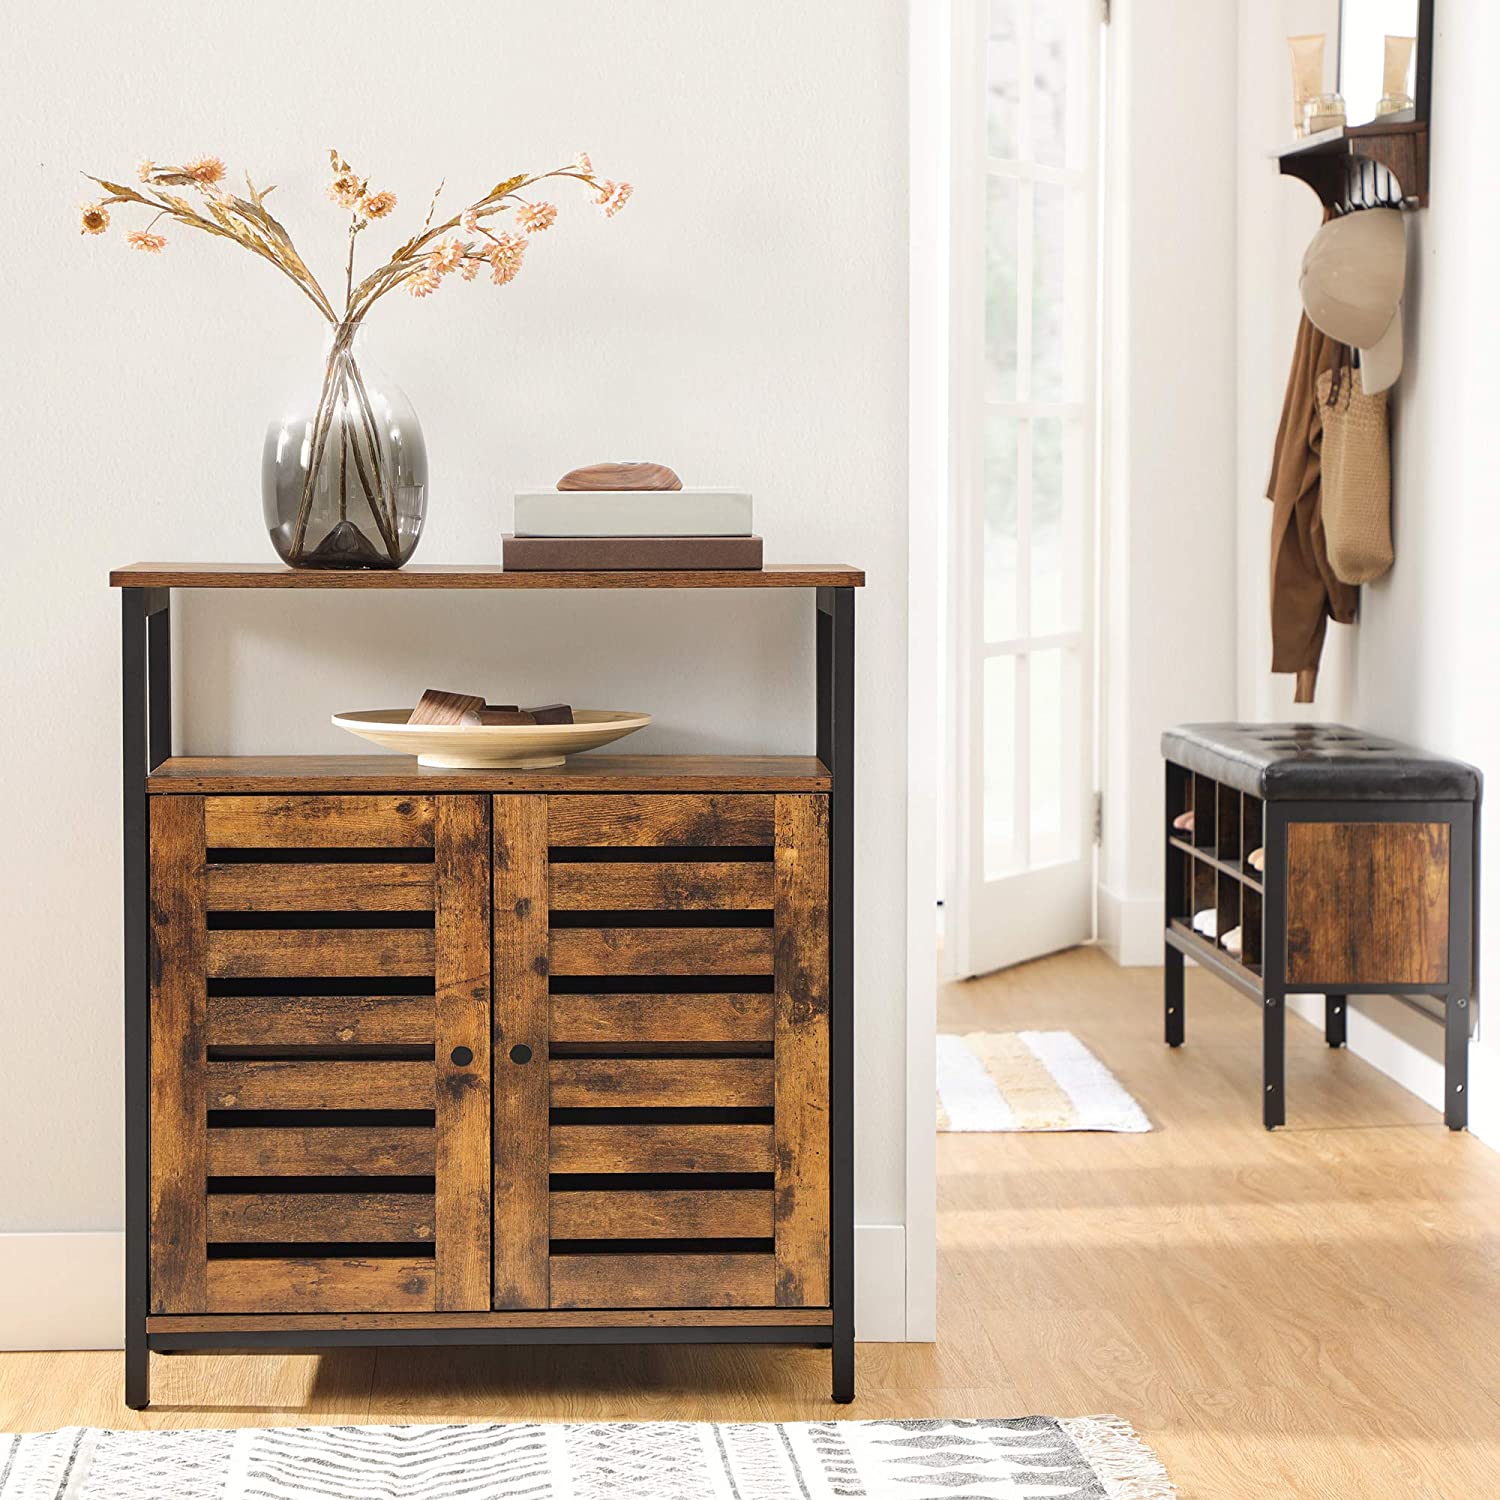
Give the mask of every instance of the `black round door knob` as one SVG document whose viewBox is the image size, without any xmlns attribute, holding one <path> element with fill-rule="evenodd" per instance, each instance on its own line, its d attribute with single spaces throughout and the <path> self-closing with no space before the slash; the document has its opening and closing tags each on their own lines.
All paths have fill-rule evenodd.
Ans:
<svg viewBox="0 0 1500 1500">
<path fill-rule="evenodd" d="M 509 1056 L 513 1063 L 524 1064 L 530 1061 L 533 1055 L 532 1049 L 524 1044 L 517 1044 L 510 1049 Z"/>
<path fill-rule="evenodd" d="M 474 1055 L 470 1048 L 463 1046 L 452 1049 L 451 1059 L 454 1064 L 460 1066 L 467 1066 L 472 1063 Z"/>
</svg>

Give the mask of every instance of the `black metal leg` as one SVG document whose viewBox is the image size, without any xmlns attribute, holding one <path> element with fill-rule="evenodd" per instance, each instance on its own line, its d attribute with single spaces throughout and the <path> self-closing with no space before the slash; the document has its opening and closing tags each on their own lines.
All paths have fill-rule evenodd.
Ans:
<svg viewBox="0 0 1500 1500">
<path fill-rule="evenodd" d="M 122 600 L 123 918 L 126 1220 L 125 1397 L 128 1406 L 137 1410 L 149 1405 L 149 1353 L 146 1336 L 149 1289 L 149 1070 L 150 1042 L 148 946 L 149 844 L 148 769 L 171 753 L 169 591 L 124 588 Z"/>
<path fill-rule="evenodd" d="M 841 1404 L 851 1403 L 855 1398 L 855 1350 L 852 1328 L 844 1334 L 835 1333 L 832 1349 L 832 1401 Z"/>
<path fill-rule="evenodd" d="M 1347 1034 L 1347 995 L 1330 993 L 1325 996 L 1325 1036 L 1327 1044 L 1330 1048 L 1340 1048 L 1346 1046 Z"/>
<path fill-rule="evenodd" d="M 855 591 L 845 588 L 819 588 L 816 596 L 817 754 L 831 773 L 830 818 L 830 1096 L 830 1231 L 833 1400 L 846 1403 L 854 1398 L 854 1319 L 853 1179 L 854 1175 L 853 1088 L 854 1053 L 853 1034 L 854 712 Z"/>
<path fill-rule="evenodd" d="M 1470 1008 L 1468 996 L 1449 994 L 1445 1008 L 1445 1122 L 1450 1130 L 1465 1130 L 1468 1122 L 1468 1065 Z"/>
<path fill-rule="evenodd" d="M 149 1355 L 145 1340 L 148 1212 L 146 1087 L 149 1075 L 147 940 L 147 679 L 147 593 L 138 589 L 122 590 L 123 904 L 126 1219 L 125 1396 L 127 1405 L 138 1410 L 149 1403 Z"/>
<path fill-rule="evenodd" d="M 1285 1125 L 1285 1005 L 1283 996 L 1266 995 L 1264 999 L 1263 1062 L 1263 1122 L 1267 1130 Z"/>
<path fill-rule="evenodd" d="M 1185 1041 L 1185 1004 L 1184 955 L 1168 943 L 1164 950 L 1164 1007 L 1165 1041 L 1171 1047 L 1180 1047 Z"/>
</svg>

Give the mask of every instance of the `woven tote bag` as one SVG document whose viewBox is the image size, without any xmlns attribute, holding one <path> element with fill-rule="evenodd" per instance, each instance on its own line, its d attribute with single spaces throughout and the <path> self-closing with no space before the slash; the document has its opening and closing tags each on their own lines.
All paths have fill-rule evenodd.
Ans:
<svg viewBox="0 0 1500 1500">
<path fill-rule="evenodd" d="M 1386 391 L 1370 396 L 1363 393 L 1359 371 L 1346 366 L 1318 375 L 1315 395 L 1323 427 L 1321 455 L 1322 512 L 1329 563 L 1336 578 L 1355 586 L 1377 579 L 1390 569 L 1394 560 L 1390 512 L 1390 447 Z"/>
</svg>

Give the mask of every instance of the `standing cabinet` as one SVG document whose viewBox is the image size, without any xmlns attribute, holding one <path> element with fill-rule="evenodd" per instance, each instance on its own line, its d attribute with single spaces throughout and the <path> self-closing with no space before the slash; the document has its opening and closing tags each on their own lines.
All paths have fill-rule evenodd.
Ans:
<svg viewBox="0 0 1500 1500">
<path fill-rule="evenodd" d="M 583 756 L 550 771 L 430 770 L 400 756 L 172 757 L 166 591 L 126 587 L 127 1401 L 148 1403 L 149 1351 L 439 1343 L 710 1341 L 811 1344 L 833 1351 L 835 1399 L 852 1399 L 851 593 L 819 586 L 817 755 L 766 757 Z"/>
<path fill-rule="evenodd" d="M 828 812 L 826 794 L 513 795 L 156 796 L 152 797 L 151 1290 L 152 1314 L 387 1314 L 501 1310 L 829 1308 Z"/>
</svg>

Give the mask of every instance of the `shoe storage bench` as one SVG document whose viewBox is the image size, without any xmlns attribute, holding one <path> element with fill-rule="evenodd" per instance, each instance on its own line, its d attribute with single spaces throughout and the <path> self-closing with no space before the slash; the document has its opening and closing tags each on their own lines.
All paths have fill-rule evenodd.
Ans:
<svg viewBox="0 0 1500 1500">
<path fill-rule="evenodd" d="M 835 1400 L 852 1400 L 852 733 L 855 570 L 839 567 L 719 574 L 507 574 L 481 569 L 353 573 L 140 565 L 112 575 L 123 596 L 128 1405 L 149 1403 L 149 1352 L 416 1344 L 691 1342 L 794 1343 L 831 1349 Z M 817 668 L 816 755 L 780 757 L 580 756 L 553 770 L 433 770 L 396 755 L 180 758 L 171 754 L 170 602 L 172 588 L 676 587 L 812 588 Z"/>
<path fill-rule="evenodd" d="M 1169 1046 L 1182 1046 L 1185 1036 L 1184 959 L 1190 957 L 1263 1006 L 1263 1119 L 1267 1129 L 1285 1124 L 1285 999 L 1293 993 L 1323 994 L 1328 1045 L 1344 1045 L 1348 995 L 1432 996 L 1442 1003 L 1445 1029 L 1445 1119 L 1454 1130 L 1467 1124 L 1467 1057 L 1477 945 L 1478 831 L 1481 779 L 1476 769 L 1340 725 L 1207 724 L 1178 727 L 1162 736 L 1166 764 L 1165 1031 Z M 1211 933 L 1195 930 L 1194 917 L 1212 911 Z M 1223 942 L 1238 928 L 1238 954 Z M 1191 829 L 1173 826 L 1191 812 Z M 1249 862 L 1262 849 L 1263 869 Z"/>
</svg>

